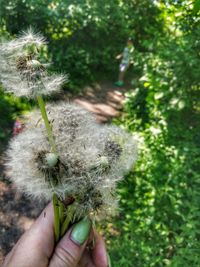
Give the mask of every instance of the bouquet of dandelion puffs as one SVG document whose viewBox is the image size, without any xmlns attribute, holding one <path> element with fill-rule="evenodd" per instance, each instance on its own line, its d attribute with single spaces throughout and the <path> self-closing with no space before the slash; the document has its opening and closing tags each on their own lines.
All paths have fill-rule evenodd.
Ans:
<svg viewBox="0 0 200 267">
<path fill-rule="evenodd" d="M 7 158 L 6 167 L 9 172 L 11 180 L 24 192 L 30 196 L 41 199 L 49 200 L 53 199 L 55 239 L 57 243 L 71 223 L 88 216 L 94 221 L 97 217 L 103 218 L 109 214 L 113 214 L 117 206 L 117 198 L 115 192 L 116 182 L 123 178 L 124 174 L 131 169 L 136 159 L 136 145 L 133 137 L 118 127 L 101 125 L 97 124 L 92 114 L 76 105 L 63 102 L 56 104 L 44 104 L 43 95 L 49 95 L 59 90 L 67 78 L 62 75 L 50 75 L 45 64 L 40 63 L 39 52 L 42 46 L 46 43 L 43 37 L 30 30 L 12 41 L 0 45 L 0 78 L 5 90 L 18 96 L 24 96 L 37 99 L 39 108 L 30 113 L 23 131 L 11 140 L 7 152 Z"/>
</svg>

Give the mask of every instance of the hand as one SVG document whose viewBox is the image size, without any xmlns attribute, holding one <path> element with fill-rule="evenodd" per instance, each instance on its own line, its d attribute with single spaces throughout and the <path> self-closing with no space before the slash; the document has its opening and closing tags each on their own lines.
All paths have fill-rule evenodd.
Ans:
<svg viewBox="0 0 200 267">
<path fill-rule="evenodd" d="M 44 210 L 28 231 L 22 236 L 12 250 L 7 256 L 2 267 L 75 267 L 81 267 L 85 266 L 90 267 L 108 267 L 107 256 L 104 242 L 100 235 L 95 230 L 91 229 L 91 223 L 88 219 L 82 220 L 71 227 L 55 247 L 54 247 L 53 208 L 51 202 Z M 88 248 L 88 247 L 92 240 L 96 241 L 92 250 Z"/>
</svg>

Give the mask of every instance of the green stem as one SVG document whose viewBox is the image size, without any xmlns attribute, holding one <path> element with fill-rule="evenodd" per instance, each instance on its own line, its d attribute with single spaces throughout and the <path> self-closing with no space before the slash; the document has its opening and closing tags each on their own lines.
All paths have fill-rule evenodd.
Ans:
<svg viewBox="0 0 200 267">
<path fill-rule="evenodd" d="M 54 226 L 55 236 L 56 244 L 59 240 L 60 236 L 60 227 L 59 212 L 59 206 L 58 199 L 56 195 L 57 194 L 53 194 L 53 200 L 54 216 Z"/>
<path fill-rule="evenodd" d="M 75 205 L 74 204 L 70 204 L 72 205 L 69 205 L 67 211 L 67 215 L 61 227 L 61 237 L 64 235 L 68 228 L 70 222 L 72 222 L 72 217 L 73 219 L 75 209 Z"/>
<path fill-rule="evenodd" d="M 107 255 L 108 267 L 112 267 L 111 262 L 111 260 L 109 254 L 107 252 Z"/>
<path fill-rule="evenodd" d="M 44 101 L 43 100 L 42 96 L 38 96 L 37 98 L 39 107 L 40 107 L 40 112 L 41 110 L 42 117 L 44 121 L 47 133 L 49 141 L 50 144 L 52 149 L 53 153 L 57 154 L 56 151 L 56 145 L 53 137 L 52 130 L 51 126 L 50 126 L 46 110 Z"/>
<path fill-rule="evenodd" d="M 72 220 L 74 213 L 74 206 L 73 204 L 68 207 L 67 211 L 67 215 L 66 218 L 64 214 L 65 212 L 65 208 L 63 204 L 58 198 L 56 194 L 53 194 L 53 198 L 54 218 L 54 225 L 55 237 L 56 243 L 58 242 L 61 236 L 63 236 L 68 228 L 69 224 Z M 56 149 L 56 145 L 53 136 L 52 129 L 49 122 L 44 102 L 42 96 L 38 96 L 37 98 L 39 107 L 40 107 L 41 114 L 44 121 L 49 141 L 53 153 L 57 154 Z"/>
<path fill-rule="evenodd" d="M 59 203 L 59 215 L 60 225 L 62 225 L 64 221 L 65 217 L 65 209 L 64 205 L 60 200 Z"/>
</svg>

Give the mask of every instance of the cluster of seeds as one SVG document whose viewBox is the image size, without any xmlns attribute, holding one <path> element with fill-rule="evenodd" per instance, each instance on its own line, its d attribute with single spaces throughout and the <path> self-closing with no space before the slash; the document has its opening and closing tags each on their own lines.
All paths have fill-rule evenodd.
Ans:
<svg viewBox="0 0 200 267">
<path fill-rule="evenodd" d="M 5 90 L 18 96 L 25 96 L 31 98 L 35 98 L 39 95 L 51 95 L 51 94 L 59 91 L 66 80 L 66 77 L 63 75 L 49 75 L 46 69 L 46 65 L 41 63 L 39 57 L 39 52 L 42 46 L 44 46 L 46 43 L 44 38 L 38 34 L 34 34 L 30 29 L 28 32 L 24 33 L 18 38 L 12 41 L 0 44 L 0 81 L 5 86 Z"/>
<path fill-rule="evenodd" d="M 7 163 L 7 169 L 10 173 L 11 178 L 17 185 L 20 188 L 29 195 L 50 200 L 55 192 L 62 201 L 71 198 L 75 199 L 77 204 L 76 216 L 83 216 L 92 212 L 112 212 L 113 208 L 116 204 L 115 196 L 115 189 L 116 181 L 120 180 L 127 171 L 129 170 L 136 158 L 136 148 L 134 139 L 124 131 L 114 126 L 101 126 L 96 123 L 92 115 L 83 109 L 75 105 L 63 103 L 59 103 L 59 105 L 47 105 L 47 111 L 52 128 L 57 150 L 57 155 L 52 153 L 44 126 L 41 120 L 39 111 L 32 112 L 29 116 L 24 131 L 15 137 L 10 143 L 9 149 L 7 153 L 9 159 Z"/>
</svg>

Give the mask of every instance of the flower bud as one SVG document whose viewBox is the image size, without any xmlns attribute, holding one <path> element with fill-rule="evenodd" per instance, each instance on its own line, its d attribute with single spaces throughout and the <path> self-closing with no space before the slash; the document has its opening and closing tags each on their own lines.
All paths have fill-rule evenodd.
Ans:
<svg viewBox="0 0 200 267">
<path fill-rule="evenodd" d="M 101 156 L 100 159 L 100 163 L 101 167 L 106 168 L 109 166 L 109 162 L 107 157 L 105 156 Z"/>
<path fill-rule="evenodd" d="M 34 70 L 40 69 L 39 68 L 43 65 L 37 60 L 33 60 L 35 59 L 31 60 L 27 62 L 27 66 Z"/>
<path fill-rule="evenodd" d="M 48 166 L 52 168 L 53 167 L 55 167 L 58 162 L 58 156 L 56 154 L 52 153 L 47 153 L 45 158 L 48 165 Z"/>
</svg>

